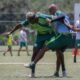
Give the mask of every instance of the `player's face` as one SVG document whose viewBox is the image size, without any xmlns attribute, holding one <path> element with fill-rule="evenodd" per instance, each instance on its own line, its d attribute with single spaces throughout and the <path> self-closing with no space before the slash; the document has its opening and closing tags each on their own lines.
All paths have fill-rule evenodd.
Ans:
<svg viewBox="0 0 80 80">
<path fill-rule="evenodd" d="M 50 8 L 49 11 L 50 14 L 55 14 L 56 10 L 56 8 Z"/>
</svg>

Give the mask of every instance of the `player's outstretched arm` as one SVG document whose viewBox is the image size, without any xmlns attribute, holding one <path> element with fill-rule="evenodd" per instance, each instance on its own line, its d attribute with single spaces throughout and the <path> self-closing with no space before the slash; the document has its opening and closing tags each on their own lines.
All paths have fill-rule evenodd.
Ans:
<svg viewBox="0 0 80 80">
<path fill-rule="evenodd" d="M 48 18 L 46 18 L 46 22 L 49 24 L 56 21 L 60 21 L 64 23 L 64 20 L 65 16 L 63 15 L 64 16 L 55 17 L 57 16 L 52 16 L 52 19 Z"/>
<path fill-rule="evenodd" d="M 80 28 L 77 28 L 76 26 L 69 24 L 68 23 L 64 21 L 64 24 L 69 28 L 74 31 L 79 32 L 80 32 Z"/>
<path fill-rule="evenodd" d="M 65 16 L 63 14 L 62 16 L 56 17 L 53 16 L 53 20 L 52 18 L 51 22 L 58 21 L 64 20 Z"/>
<path fill-rule="evenodd" d="M 20 24 L 17 25 L 8 33 L 11 34 L 23 26 Z"/>
<path fill-rule="evenodd" d="M 11 34 L 23 26 L 20 24 L 19 24 L 13 28 L 10 32 L 5 32 L 0 35 L 6 36 Z"/>
</svg>

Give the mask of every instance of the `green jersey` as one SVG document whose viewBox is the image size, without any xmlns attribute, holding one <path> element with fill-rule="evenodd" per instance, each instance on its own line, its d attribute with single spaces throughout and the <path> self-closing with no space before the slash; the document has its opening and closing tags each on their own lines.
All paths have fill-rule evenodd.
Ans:
<svg viewBox="0 0 80 80">
<path fill-rule="evenodd" d="M 34 30 L 35 30 L 40 34 L 52 33 L 54 31 L 50 25 L 46 23 L 46 18 L 51 18 L 53 16 L 49 15 L 48 15 L 40 13 L 35 15 L 37 16 L 39 20 L 38 19 L 38 23 L 32 24 L 27 20 L 26 20 L 20 24 L 22 24 L 22 26 L 26 26 L 25 27 L 29 25 L 30 26 L 32 26 L 30 28 Z"/>
</svg>

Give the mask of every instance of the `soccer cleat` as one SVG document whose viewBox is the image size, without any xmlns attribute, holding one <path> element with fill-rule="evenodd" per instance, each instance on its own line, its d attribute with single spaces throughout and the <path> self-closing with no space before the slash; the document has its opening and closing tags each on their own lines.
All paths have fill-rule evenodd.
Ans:
<svg viewBox="0 0 80 80">
<path fill-rule="evenodd" d="M 35 78 L 35 74 L 32 74 L 28 75 L 28 77 L 33 78 Z"/>
<path fill-rule="evenodd" d="M 32 56 L 29 54 L 27 54 L 27 56 Z"/>
<path fill-rule="evenodd" d="M 59 77 L 59 73 L 57 72 L 55 72 L 54 75 L 54 77 Z"/>
<path fill-rule="evenodd" d="M 5 53 L 3 53 L 3 56 L 5 56 Z"/>
<path fill-rule="evenodd" d="M 17 55 L 20 56 L 20 54 Z"/>
<path fill-rule="evenodd" d="M 74 59 L 74 63 L 76 63 L 77 62 L 75 56 Z"/>
<path fill-rule="evenodd" d="M 66 71 L 63 71 L 62 73 L 63 77 L 66 77 L 67 75 Z"/>
<path fill-rule="evenodd" d="M 24 64 L 25 67 L 28 68 L 32 69 L 34 66 L 35 65 L 34 62 L 29 63 L 31 64 Z"/>
</svg>

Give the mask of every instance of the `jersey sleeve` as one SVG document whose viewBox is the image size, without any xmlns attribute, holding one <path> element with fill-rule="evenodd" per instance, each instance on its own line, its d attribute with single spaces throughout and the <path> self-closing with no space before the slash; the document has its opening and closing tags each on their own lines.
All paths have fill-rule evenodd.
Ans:
<svg viewBox="0 0 80 80">
<path fill-rule="evenodd" d="M 68 15 L 63 12 L 59 11 L 57 11 L 56 15 L 59 16 L 64 16 L 65 17 L 64 20 L 66 22 L 69 24 L 70 24 L 70 21 L 68 16 L 66 16 Z"/>
<path fill-rule="evenodd" d="M 45 14 L 40 12 L 37 12 L 36 15 L 37 17 L 44 18 L 44 19 L 48 18 L 52 19 L 52 15 Z"/>
<path fill-rule="evenodd" d="M 25 27 L 30 24 L 29 23 L 29 22 L 26 18 L 26 20 L 21 22 L 20 24 Z"/>
</svg>

